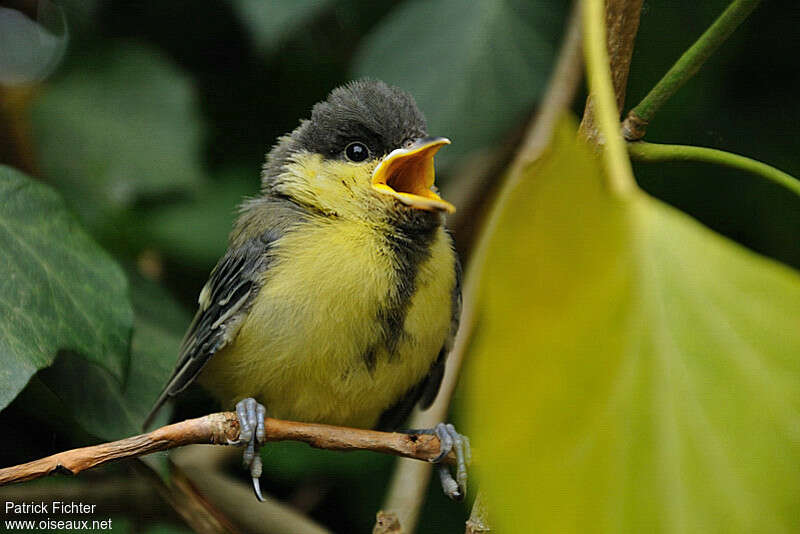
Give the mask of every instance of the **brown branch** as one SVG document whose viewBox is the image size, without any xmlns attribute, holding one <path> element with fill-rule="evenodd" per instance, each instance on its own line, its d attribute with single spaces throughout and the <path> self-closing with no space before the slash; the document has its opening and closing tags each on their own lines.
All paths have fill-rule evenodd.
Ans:
<svg viewBox="0 0 800 534">
<path fill-rule="evenodd" d="M 373 528 L 372 534 L 403 534 L 403 529 L 399 518 L 396 513 L 380 511 L 376 515 L 376 521 Z"/>
<path fill-rule="evenodd" d="M 635 39 L 639 27 L 640 15 L 643 0 L 606 0 L 605 7 L 606 29 L 606 37 L 614 91 L 618 110 L 622 110 L 625 101 L 627 82 Z M 603 144 L 594 120 L 593 101 L 591 94 L 587 101 L 579 131 L 583 136 L 595 145 Z"/>
<path fill-rule="evenodd" d="M 238 445 L 239 426 L 236 414 L 232 412 L 221 412 L 159 428 L 149 433 L 135 436 L 121 440 L 67 451 L 20 465 L 0 469 L 0 486 L 30 480 L 54 473 L 77 474 L 88 469 L 119 459 L 135 457 L 191 444 Z M 438 438 L 432 435 L 391 433 L 310 423 L 304 423 L 280 420 L 267 417 L 265 421 L 267 441 L 300 441 L 316 448 L 341 451 L 368 450 L 431 462 L 438 454 L 441 447 Z M 456 460 L 452 453 L 445 460 L 452 463 Z"/>
<path fill-rule="evenodd" d="M 185 473 L 170 462 L 170 476 L 168 485 L 164 480 L 153 468 L 144 461 L 131 460 L 130 464 L 135 472 L 142 478 L 148 481 L 151 489 L 155 488 L 158 494 L 184 521 L 196 534 L 241 534 L 241 530 L 237 529 L 223 514 L 196 489 Z"/>
</svg>

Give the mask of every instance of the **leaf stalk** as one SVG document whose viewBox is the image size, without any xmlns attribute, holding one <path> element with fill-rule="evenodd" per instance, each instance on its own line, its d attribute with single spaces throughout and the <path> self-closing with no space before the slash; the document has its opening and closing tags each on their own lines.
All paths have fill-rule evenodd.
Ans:
<svg viewBox="0 0 800 534">
<path fill-rule="evenodd" d="M 734 0 L 701 36 L 681 56 L 641 101 L 631 110 L 623 123 L 623 134 L 628 141 L 635 141 L 644 137 L 647 126 L 664 103 L 676 93 L 688 80 L 694 76 L 705 62 L 736 29 L 759 4 L 762 0 Z"/>
<path fill-rule="evenodd" d="M 619 198 L 627 198 L 637 190 L 630 163 L 619 127 L 619 112 L 612 79 L 606 42 L 606 32 L 603 0 L 583 0 L 583 11 L 584 51 L 589 84 L 599 139 L 597 144 L 604 147 L 602 152 L 607 186 L 610 191 Z"/>
<path fill-rule="evenodd" d="M 699 162 L 715 164 L 748 172 L 762 177 L 774 183 L 791 191 L 800 196 L 800 180 L 776 168 L 762 162 L 747 157 L 716 149 L 703 147 L 681 145 L 661 144 L 640 141 L 628 143 L 628 152 L 634 161 L 649 162 L 684 161 Z"/>
</svg>

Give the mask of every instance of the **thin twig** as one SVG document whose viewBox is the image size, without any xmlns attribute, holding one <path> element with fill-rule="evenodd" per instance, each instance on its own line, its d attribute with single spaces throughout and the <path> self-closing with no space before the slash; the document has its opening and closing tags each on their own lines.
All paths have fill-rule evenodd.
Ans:
<svg viewBox="0 0 800 534">
<path fill-rule="evenodd" d="M 649 143 L 639 141 L 628 144 L 628 152 L 633 160 L 644 162 L 691 161 L 715 164 L 755 174 L 791 191 L 800 196 L 800 180 L 780 170 L 765 163 L 743 156 L 720 150 L 710 148 L 693 146 Z"/>
<path fill-rule="evenodd" d="M 605 5 L 606 45 L 611 72 L 611 76 L 617 109 L 622 110 L 624 106 L 628 75 L 636 36 L 638 32 L 642 0 L 606 0 Z M 604 144 L 604 140 L 600 134 L 596 121 L 594 93 L 587 100 L 583 116 L 579 130 L 581 134 L 595 145 L 599 146 Z"/>
<path fill-rule="evenodd" d="M 146 461 L 132 460 L 130 464 L 138 475 L 148 481 L 152 491 L 153 487 L 164 501 L 168 503 L 172 508 L 196 534 L 242 534 L 242 532 L 233 525 L 228 518 L 198 492 L 192 483 L 183 472 L 170 465 L 169 485 Z"/>
<path fill-rule="evenodd" d="M 376 516 L 376 521 L 373 528 L 372 534 L 403 534 L 403 529 L 397 514 L 393 512 L 389 512 L 379 511 Z"/>
<path fill-rule="evenodd" d="M 728 7 L 714 22 L 676 62 L 640 102 L 631 110 L 623 123 L 623 132 L 627 140 L 632 141 L 638 140 L 645 136 L 646 127 L 664 103 L 687 81 L 694 76 L 703 64 L 751 13 L 759 4 L 761 0 L 735 0 Z"/>
<path fill-rule="evenodd" d="M 427 463 L 409 461 L 401 458 L 398 462 L 392 477 L 386 499 L 379 514 L 393 514 L 401 526 L 400 532 L 408 534 L 414 532 L 425 495 L 431 472 L 431 465 Z M 446 419 L 449 409 L 449 404 L 456 386 L 458 373 L 474 324 L 474 308 L 468 284 L 465 284 L 463 295 L 463 308 L 460 327 L 453 348 L 448 358 L 445 373 L 439 393 L 433 405 L 425 411 L 415 411 L 409 423 L 410 428 L 429 428 Z"/>
<path fill-rule="evenodd" d="M 483 493 L 479 491 L 474 501 L 470 516 L 466 524 L 465 534 L 481 534 L 491 532 L 491 527 L 489 526 L 488 511 Z"/>
<path fill-rule="evenodd" d="M 54 473 L 77 474 L 88 469 L 119 459 L 135 457 L 191 444 L 206 444 L 227 445 L 238 444 L 239 426 L 235 412 L 221 412 L 159 428 L 151 432 L 117 441 L 66 451 L 21 465 L 0 469 L 0 486 L 34 479 Z M 343 451 L 368 450 L 426 461 L 430 461 L 439 455 L 440 445 L 438 438 L 430 435 L 391 433 L 318 424 L 286 421 L 266 417 L 265 424 L 268 441 L 298 441 L 308 443 L 311 447 Z M 455 458 L 452 452 L 445 460 L 454 464 Z"/>
<path fill-rule="evenodd" d="M 256 503 L 249 480 L 229 474 L 225 467 L 232 460 L 241 461 L 237 451 L 224 447 L 213 447 L 192 445 L 179 449 L 169 456 L 172 467 L 190 479 L 192 488 L 206 500 L 217 512 L 225 517 L 242 531 L 251 534 L 330 534 L 329 530 L 289 505 L 267 495 L 264 501 Z"/>
</svg>

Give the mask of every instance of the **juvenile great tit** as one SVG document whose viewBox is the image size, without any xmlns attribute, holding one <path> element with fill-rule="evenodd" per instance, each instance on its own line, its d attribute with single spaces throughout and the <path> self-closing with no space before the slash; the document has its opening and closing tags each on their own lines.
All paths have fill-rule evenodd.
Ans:
<svg viewBox="0 0 800 534">
<path fill-rule="evenodd" d="M 397 429 L 417 403 L 426 409 L 436 397 L 444 372 L 445 361 L 458 326 L 460 310 L 460 268 L 443 216 L 455 208 L 437 194 L 434 184 L 433 154 L 451 141 L 442 137 L 428 137 L 425 120 L 410 94 L 376 80 L 355 81 L 333 90 L 291 134 L 281 137 L 268 155 L 262 172 L 260 196 L 244 201 L 229 240 L 229 249 L 213 270 L 199 297 L 199 308 L 185 336 L 174 371 L 148 418 L 148 422 L 165 401 L 181 392 L 196 379 L 225 405 L 235 406 L 241 428 L 240 441 L 246 444 L 244 463 L 249 468 L 257 498 L 261 499 L 259 480 L 262 466 L 258 448 L 264 441 L 264 416 L 363 428 Z M 457 483 L 442 462 L 438 465 L 445 493 L 456 499 L 464 497 L 468 443 L 451 425 L 440 424 L 425 431 L 439 436 L 442 446 L 440 461 L 454 448 L 459 461 Z"/>
</svg>

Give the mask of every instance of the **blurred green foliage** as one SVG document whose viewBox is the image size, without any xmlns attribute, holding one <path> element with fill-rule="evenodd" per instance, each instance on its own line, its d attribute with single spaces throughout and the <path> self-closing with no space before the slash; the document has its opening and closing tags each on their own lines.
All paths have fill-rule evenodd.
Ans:
<svg viewBox="0 0 800 534">
<path fill-rule="evenodd" d="M 338 0 L 312 1 L 271 0 L 145 2 L 68 0 L 62 3 L 73 38 L 61 69 L 39 86 L 31 105 L 32 137 L 16 149 L 33 157 L 35 177 L 61 193 L 86 229 L 70 221 L 68 236 L 44 228 L 69 216 L 50 206 L 52 191 L 10 171 L 1 171 L 37 193 L 26 205 L 29 212 L 21 218 L 9 203 L 0 206 L 0 218 L 46 238 L 45 249 L 81 243 L 81 263 L 109 271 L 102 298 L 91 297 L 103 284 L 74 281 L 78 268 L 61 258 L 45 259 L 53 279 L 69 279 L 76 305 L 98 319 L 97 341 L 81 336 L 81 344 L 62 332 L 81 332 L 80 316 L 26 301 L 21 314 L 36 320 L 37 331 L 47 332 L 47 343 L 12 351 L 3 337 L 0 400 L 11 401 L 35 370 L 46 366 L 0 416 L 0 422 L 18 428 L 31 417 L 37 422 L 19 437 L 19 445 L 1 450 L 4 463 L 16 463 L 86 442 L 134 433 L 170 370 L 202 284 L 222 251 L 241 196 L 257 194 L 262 157 L 278 136 L 291 130 L 329 90 L 352 77 L 377 76 L 413 92 L 428 118 L 431 134 L 449 136 L 455 143 L 439 159 L 444 183 L 467 157 L 508 141 L 533 111 L 549 71 L 567 7 L 563 0 L 395 1 Z M 799 10 L 788 0 L 763 5 L 713 60 L 664 108 L 649 129 L 648 140 L 713 146 L 753 156 L 799 176 L 797 132 L 800 116 L 799 40 L 795 37 Z M 754 250 L 799 268 L 800 207 L 795 196 L 753 177 L 707 166 L 685 164 L 635 168 L 643 188 Z M 343 456 L 292 445 L 273 445 L 264 449 L 266 490 L 288 499 L 306 489 L 320 496 L 310 515 L 339 532 L 367 531 L 388 479 L 389 460 L 378 455 Z M 645 3 L 630 79 L 629 102 L 635 103 L 728 2 L 701 2 Z M 433 484 L 421 522 L 420 532 L 459 532 L 468 510 L 446 501 Z M 110 252 L 129 274 L 129 298 L 119 269 L 87 238 L 85 231 Z M 27 267 L 18 274 L 38 291 L 48 287 Z M 2 287 L 4 299 L 25 287 L 6 278 Z M 8 373 L 11 354 L 22 355 L 23 371 Z M 25 160 L 5 148 L 0 153 L 13 165 Z M 180 415 L 199 415 L 197 406 L 178 406 Z M 19 257 L 20 244 L 0 243 Z M 67 298 L 44 294 L 54 302 L 69 302 Z"/>
<path fill-rule="evenodd" d="M 283 41 L 290 38 L 295 31 L 302 31 L 303 27 L 335 3 L 330 0 L 299 0 L 292 2 L 280 0 L 233 0 L 232 5 L 242 23 L 246 28 L 252 44 L 256 51 L 265 56 L 270 56 Z"/>
<path fill-rule="evenodd" d="M 440 164 L 452 164 L 455 159 L 498 142 L 525 119 L 540 95 L 554 54 L 554 47 L 561 28 L 561 11 L 557 4 L 501 0 L 482 0 L 471 2 L 456 0 L 423 1 L 418 0 L 405 3 L 380 22 L 365 40 L 355 59 L 355 73 L 359 76 L 374 77 L 404 88 L 414 95 L 428 121 L 429 131 L 435 135 L 448 135 L 454 144 L 436 158 Z"/>
<path fill-rule="evenodd" d="M 190 80 L 159 53 L 145 46 L 125 43 L 112 45 L 87 58 L 82 69 L 69 71 L 49 86 L 35 104 L 32 116 L 37 159 L 44 175 L 55 177 L 59 188 L 87 224 L 99 233 L 119 214 L 128 211 L 139 201 L 195 190 L 205 180 L 200 160 L 202 125 Z"/>
</svg>

